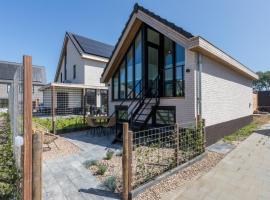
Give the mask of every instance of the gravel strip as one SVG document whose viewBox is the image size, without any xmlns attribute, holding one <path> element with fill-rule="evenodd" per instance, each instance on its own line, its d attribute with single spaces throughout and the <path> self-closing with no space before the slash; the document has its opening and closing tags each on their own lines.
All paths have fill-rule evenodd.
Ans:
<svg viewBox="0 0 270 200">
<path fill-rule="evenodd" d="M 43 150 L 43 160 L 50 160 L 55 159 L 60 157 L 77 153 L 80 151 L 79 147 L 68 141 L 62 137 L 58 136 L 59 137 L 55 140 L 55 144 L 53 141 L 49 146 L 51 149 L 48 148 L 47 145 L 44 145 Z"/>
<path fill-rule="evenodd" d="M 224 156 L 224 155 L 212 152 L 207 152 L 207 155 L 202 160 L 197 162 L 181 171 L 174 175 L 160 182 L 159 184 L 155 185 L 139 195 L 135 198 L 133 199 L 138 200 L 159 200 L 161 199 L 161 195 L 165 193 L 173 190 L 177 188 L 182 187 L 186 184 L 204 174 L 210 170 L 212 168 L 217 165 L 217 164 Z"/>
</svg>

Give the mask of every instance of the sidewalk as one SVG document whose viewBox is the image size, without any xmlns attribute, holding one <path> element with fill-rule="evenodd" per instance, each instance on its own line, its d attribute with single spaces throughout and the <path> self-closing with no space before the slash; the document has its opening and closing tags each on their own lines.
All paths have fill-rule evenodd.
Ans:
<svg viewBox="0 0 270 200">
<path fill-rule="evenodd" d="M 262 129 L 253 134 L 239 145 L 236 149 L 231 152 L 214 168 L 206 174 L 183 188 L 173 191 L 163 195 L 161 199 L 179 200 L 177 199 L 186 200 L 243 200 L 241 199 L 250 200 L 270 200 L 270 128 L 270 124 L 262 126 Z"/>
</svg>

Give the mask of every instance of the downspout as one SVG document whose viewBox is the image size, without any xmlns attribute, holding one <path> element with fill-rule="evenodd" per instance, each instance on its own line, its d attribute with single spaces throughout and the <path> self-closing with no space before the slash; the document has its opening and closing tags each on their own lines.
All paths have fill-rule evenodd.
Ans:
<svg viewBox="0 0 270 200">
<path fill-rule="evenodd" d="M 197 53 L 197 62 L 198 60 L 197 67 L 197 82 L 196 80 L 197 84 L 197 91 L 196 89 L 197 93 L 197 116 L 203 117 L 202 116 L 202 83 L 201 79 L 202 67 L 202 55 L 199 53 Z"/>
</svg>

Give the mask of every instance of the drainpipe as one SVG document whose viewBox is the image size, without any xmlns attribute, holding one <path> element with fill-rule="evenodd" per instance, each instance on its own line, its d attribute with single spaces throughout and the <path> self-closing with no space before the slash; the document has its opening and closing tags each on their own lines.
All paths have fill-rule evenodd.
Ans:
<svg viewBox="0 0 270 200">
<path fill-rule="evenodd" d="M 202 66 L 202 55 L 199 53 L 197 53 L 197 62 L 198 60 L 197 67 L 197 82 L 196 80 L 197 84 L 197 116 L 202 116 L 202 90 L 201 92 L 202 88 L 201 80 Z"/>
</svg>

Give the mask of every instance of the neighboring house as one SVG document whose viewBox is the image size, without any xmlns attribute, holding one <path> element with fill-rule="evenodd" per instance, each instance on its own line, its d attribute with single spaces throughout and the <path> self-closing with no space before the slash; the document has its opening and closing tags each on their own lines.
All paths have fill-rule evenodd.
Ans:
<svg viewBox="0 0 270 200">
<path fill-rule="evenodd" d="M 69 110 L 68 113 L 72 113 L 72 110 L 76 110 L 76 114 L 80 113 L 82 110 L 83 99 L 82 98 L 84 89 L 85 89 L 86 103 L 88 107 L 107 107 L 107 88 L 104 83 L 100 83 L 101 75 L 108 61 L 113 49 L 113 46 L 71 33 L 67 32 L 65 36 L 56 72 L 54 82 L 43 88 L 44 92 L 44 107 L 51 107 L 51 86 L 54 86 L 58 88 L 56 92 L 57 98 L 57 104 L 62 106 L 61 110 Z"/>
<path fill-rule="evenodd" d="M 18 92 L 22 92 L 22 79 L 21 75 L 23 74 L 18 74 L 17 78 L 15 76 L 16 71 L 23 65 L 21 64 L 12 62 L 0 61 L 0 108 L 7 108 L 8 106 L 9 93 L 11 89 L 13 82 L 14 84 L 15 79 L 20 79 L 18 80 L 17 80 L 19 84 Z M 32 93 L 33 109 L 36 109 L 42 102 L 43 104 L 43 94 L 39 89 L 46 84 L 46 75 L 45 68 L 41 66 L 39 66 L 33 65 L 32 78 L 33 84 L 32 89 Z"/>
<path fill-rule="evenodd" d="M 205 119 L 207 143 L 208 145 L 213 143 L 222 137 L 233 132 L 252 121 L 252 81 L 258 78 L 256 74 L 245 66 L 200 36 L 195 36 L 179 27 L 144 8 L 135 3 L 134 9 L 116 45 L 111 57 L 102 75 L 102 82 L 109 84 L 109 115 L 116 115 L 117 120 L 129 120 L 132 129 L 143 129 L 150 125 L 155 126 L 173 123 L 177 122 L 183 124 L 194 121 L 196 117 L 200 116 Z"/>
</svg>

